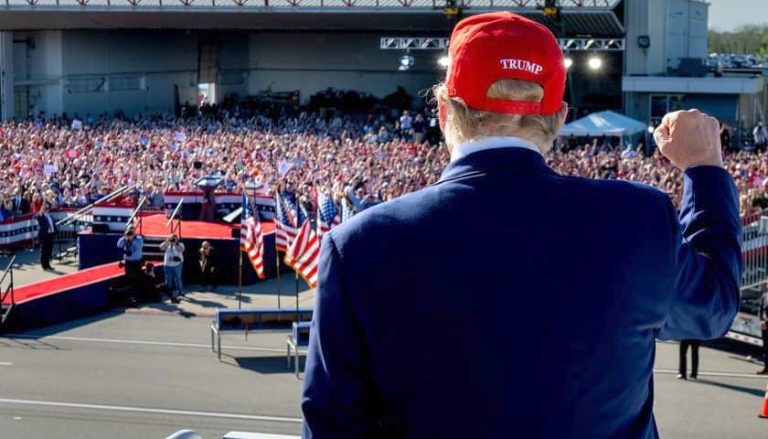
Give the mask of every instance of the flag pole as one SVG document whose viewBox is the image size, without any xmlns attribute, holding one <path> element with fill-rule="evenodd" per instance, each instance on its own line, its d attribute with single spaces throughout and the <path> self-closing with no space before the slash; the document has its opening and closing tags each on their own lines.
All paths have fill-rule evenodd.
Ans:
<svg viewBox="0 0 768 439">
<path fill-rule="evenodd" d="M 282 308 L 281 307 L 281 275 L 280 268 L 281 264 L 279 252 L 276 241 L 277 239 L 277 228 L 279 219 L 277 215 L 278 208 L 275 209 L 275 214 L 273 218 L 276 230 L 275 231 L 275 254 L 276 258 L 277 278 L 277 289 L 278 309 Z M 280 203 L 279 193 L 276 189 L 274 198 L 276 203 Z"/>
<path fill-rule="evenodd" d="M 299 274 L 298 267 L 294 265 L 295 279 L 295 291 L 296 295 L 295 299 L 296 313 L 296 323 L 300 322 L 299 307 Z M 296 194 L 296 205 L 298 216 L 300 216 L 302 208 L 300 198 L 298 192 Z M 296 220 L 297 234 L 301 232 L 298 231 L 299 224 L 298 223 L 298 217 Z M 310 221 L 309 216 L 310 215 L 306 215 L 305 221 Z M 308 228 L 311 230 L 311 227 Z M 295 238 L 298 239 L 298 236 Z M 311 222 L 309 225 L 311 226 Z"/>
<path fill-rule="evenodd" d="M 262 261 L 264 261 L 264 252 L 265 246 L 264 242 L 263 225 L 257 209 L 255 203 L 250 201 L 250 194 L 246 193 L 246 197 L 248 197 L 249 204 L 251 208 L 251 213 L 255 219 L 259 224 L 260 229 L 261 241 L 262 242 L 260 252 L 262 256 Z M 262 279 L 257 272 L 257 282 Z M 262 274 L 266 280 L 266 276 L 263 272 L 263 267 L 262 270 Z M 278 293 L 278 309 L 279 307 L 279 291 Z"/>
<path fill-rule="evenodd" d="M 282 308 L 281 307 L 281 278 L 280 267 L 281 263 L 280 258 L 279 251 L 275 245 L 276 260 L 277 272 L 277 293 L 278 309 Z"/>
<path fill-rule="evenodd" d="M 244 202 L 247 195 L 246 188 L 245 184 L 242 185 L 243 197 L 243 203 L 241 215 L 240 239 L 239 248 L 238 271 L 238 286 L 237 290 L 238 294 L 238 309 L 241 309 L 242 303 L 242 290 L 243 258 L 242 256 L 244 248 L 242 244 L 242 236 L 243 230 L 242 226 L 245 213 L 245 206 Z"/>
<path fill-rule="evenodd" d="M 242 301 L 242 286 L 243 264 L 243 249 L 241 246 L 239 253 L 239 257 L 238 278 L 238 309 L 241 309 Z M 242 234 L 242 227 L 241 232 Z"/>
</svg>

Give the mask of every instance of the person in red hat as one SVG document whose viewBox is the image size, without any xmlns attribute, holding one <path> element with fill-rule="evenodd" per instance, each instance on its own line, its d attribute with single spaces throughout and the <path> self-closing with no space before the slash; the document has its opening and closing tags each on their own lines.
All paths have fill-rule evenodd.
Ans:
<svg viewBox="0 0 768 439">
<path fill-rule="evenodd" d="M 441 126 L 452 159 L 437 184 L 365 210 L 323 236 L 316 305 L 311 328 L 302 402 L 305 438 L 600 438 L 645 439 L 658 437 L 652 409 L 655 339 L 716 339 L 728 330 L 738 308 L 741 266 L 738 193 L 731 176 L 723 168 L 717 120 L 695 110 L 667 114 L 653 135 L 662 154 L 685 173 L 680 217 L 666 193 L 638 183 L 560 176 L 548 166 L 542 154 L 550 148 L 566 116 L 564 58 L 552 33 L 540 24 L 506 12 L 473 16 L 458 23 L 450 41 L 450 63 L 445 82 L 435 87 Z"/>
</svg>

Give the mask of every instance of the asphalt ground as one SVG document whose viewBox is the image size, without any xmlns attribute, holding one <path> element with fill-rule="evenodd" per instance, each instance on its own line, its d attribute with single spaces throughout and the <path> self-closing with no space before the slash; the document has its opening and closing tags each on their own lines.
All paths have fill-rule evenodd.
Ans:
<svg viewBox="0 0 768 439">
<path fill-rule="evenodd" d="M 210 348 L 209 318 L 185 318 L 177 315 L 121 314 L 109 313 L 97 317 L 39 331 L 11 335 L 0 339 L 0 438 L 163 438 L 180 429 L 193 428 L 206 438 L 218 438 L 231 430 L 270 433 L 300 433 L 300 382 L 287 367 L 285 349 L 286 334 L 276 332 L 250 335 L 246 343 L 242 334 L 223 336 L 223 361 L 219 363 Z"/>
<path fill-rule="evenodd" d="M 100 315 L 48 328 L 0 337 L 0 439 L 65 438 L 163 438 L 180 429 L 193 428 L 205 438 L 219 438 L 229 430 L 299 435 L 301 382 L 286 365 L 286 332 L 250 333 L 247 340 L 242 333 L 223 335 L 223 361 L 219 363 L 210 346 L 210 316 L 218 306 L 238 307 L 238 292 L 232 287 L 222 287 L 215 292 L 200 293 L 190 284 L 187 297 L 179 305 L 165 302 Z M 753 374 L 762 365 L 750 358 L 756 352 L 734 342 L 709 343 L 701 348 L 699 380 L 677 380 L 678 343 L 658 342 L 655 369 L 655 416 L 663 439 L 760 439 L 768 437 L 768 419 L 758 419 L 768 377 Z M 23 253 L 16 279 L 21 284 L 76 270 L 72 261 L 53 262 L 58 272 L 41 273 L 35 262 L 36 253 Z M 276 306 L 275 281 L 244 288 L 242 307 Z M 281 281 L 283 307 L 295 305 L 295 281 L 285 275 Z M 300 305 L 309 307 L 314 301 L 314 292 L 301 283 Z"/>
<path fill-rule="evenodd" d="M 232 430 L 268 433 L 299 434 L 301 413 L 299 407 L 301 383 L 287 366 L 285 352 L 286 334 L 282 332 L 250 333 L 247 342 L 241 333 L 223 336 L 223 361 L 219 363 L 210 347 L 209 319 L 171 314 L 107 313 L 96 317 L 45 329 L 0 338 L 0 437 L 20 439 L 43 438 L 163 438 L 180 429 L 193 428 L 205 438 L 218 438 Z M 655 414 L 662 437 L 683 439 L 768 438 L 768 421 L 757 417 L 768 377 L 753 375 L 760 365 L 744 356 L 721 348 L 702 347 L 699 381 L 676 379 L 678 344 L 657 343 Z"/>
</svg>

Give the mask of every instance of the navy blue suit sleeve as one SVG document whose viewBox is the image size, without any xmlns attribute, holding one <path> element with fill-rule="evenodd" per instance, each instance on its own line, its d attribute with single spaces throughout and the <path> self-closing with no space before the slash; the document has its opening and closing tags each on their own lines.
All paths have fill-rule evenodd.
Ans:
<svg viewBox="0 0 768 439">
<path fill-rule="evenodd" d="M 676 259 L 676 272 L 671 301 L 665 321 L 658 334 L 659 339 L 709 339 L 721 337 L 728 330 L 739 308 L 739 288 L 743 266 L 741 251 L 741 222 L 738 209 L 738 192 L 731 176 L 722 167 L 702 166 L 686 170 L 684 177 L 684 188 L 679 223 L 674 219 L 674 207 L 669 203 L 673 225 Z"/>
<path fill-rule="evenodd" d="M 354 321 L 348 295 L 344 288 L 342 260 L 330 233 L 323 236 L 319 266 L 319 285 L 317 291 L 316 303 L 310 330 L 310 338 L 306 366 L 302 404 L 304 419 L 303 438 L 326 438 L 338 439 L 371 437 L 375 422 L 370 418 L 369 397 L 366 388 L 362 345 L 358 328 Z"/>
</svg>

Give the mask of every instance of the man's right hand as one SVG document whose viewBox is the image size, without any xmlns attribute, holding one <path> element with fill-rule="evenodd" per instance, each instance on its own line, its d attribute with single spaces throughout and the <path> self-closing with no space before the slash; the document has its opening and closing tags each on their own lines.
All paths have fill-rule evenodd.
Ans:
<svg viewBox="0 0 768 439">
<path fill-rule="evenodd" d="M 683 171 L 693 166 L 714 166 L 723 167 L 723 163 L 718 120 L 695 109 L 686 111 L 678 111 L 666 114 L 654 133 L 654 138 L 662 154 L 669 159 L 672 163 Z"/>
</svg>

